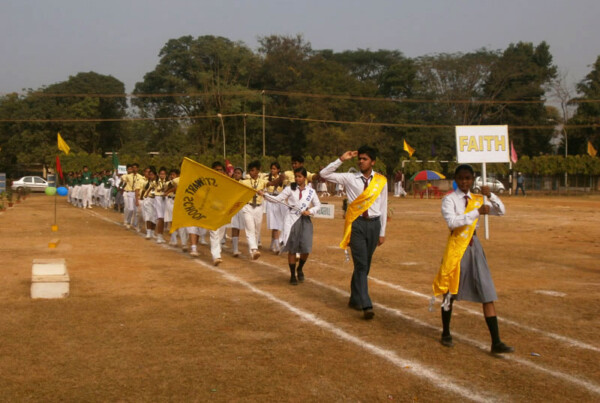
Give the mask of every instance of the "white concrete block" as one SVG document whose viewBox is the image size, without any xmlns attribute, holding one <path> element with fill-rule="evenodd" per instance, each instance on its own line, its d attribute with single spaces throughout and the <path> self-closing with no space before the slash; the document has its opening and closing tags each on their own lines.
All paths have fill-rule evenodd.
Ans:
<svg viewBox="0 0 600 403">
<path fill-rule="evenodd" d="M 34 259 L 32 267 L 32 276 L 62 275 L 66 274 L 66 264 L 65 259 L 61 258 L 57 259 Z"/>
<path fill-rule="evenodd" d="M 69 296 L 70 284 L 70 279 L 66 267 L 65 259 L 37 259 L 33 261 L 32 272 L 31 298 L 63 298 Z"/>
</svg>

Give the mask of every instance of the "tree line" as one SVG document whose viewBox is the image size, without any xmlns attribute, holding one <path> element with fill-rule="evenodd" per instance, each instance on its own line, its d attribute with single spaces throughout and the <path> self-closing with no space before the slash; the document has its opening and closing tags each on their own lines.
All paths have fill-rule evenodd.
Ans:
<svg viewBox="0 0 600 403">
<path fill-rule="evenodd" d="M 255 52 L 243 43 L 216 36 L 185 36 L 167 41 L 160 51 L 158 64 L 136 84 L 132 94 L 126 94 L 124 84 L 116 78 L 92 72 L 80 73 L 63 82 L 0 97 L 0 171 L 10 172 L 16 164 L 37 163 L 52 165 L 56 153 L 56 135 L 59 131 L 77 155 L 100 155 L 112 151 L 138 159 L 147 159 L 147 152 L 156 152 L 168 159 L 222 155 L 224 137 L 229 155 L 242 155 L 244 140 L 248 156 L 263 157 L 263 110 L 265 138 L 264 154 L 278 157 L 296 154 L 324 158 L 367 143 L 379 148 L 383 165 L 391 172 L 408 156 L 403 150 L 404 139 L 416 150 L 414 160 L 451 160 L 455 158 L 454 125 L 509 124 L 509 134 L 519 155 L 532 158 L 564 152 L 563 137 L 568 127 L 568 155 L 585 154 L 588 140 L 599 150 L 600 82 L 600 56 L 588 75 L 576 85 L 579 97 L 565 99 L 567 114 L 547 104 L 547 97 L 561 82 L 548 43 L 515 43 L 502 50 L 481 49 L 468 53 L 436 54 L 409 59 L 397 50 L 316 50 L 300 35 L 259 37 L 259 47 Z M 562 124 L 563 132 L 555 131 Z"/>
</svg>

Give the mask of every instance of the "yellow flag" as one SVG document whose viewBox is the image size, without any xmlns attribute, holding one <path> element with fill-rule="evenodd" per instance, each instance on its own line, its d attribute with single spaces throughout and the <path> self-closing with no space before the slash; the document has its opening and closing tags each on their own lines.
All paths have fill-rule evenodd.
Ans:
<svg viewBox="0 0 600 403">
<path fill-rule="evenodd" d="M 411 158 L 415 151 L 415 149 L 411 147 L 407 144 L 406 140 L 404 140 L 404 147 L 403 149 L 409 153 L 409 158 L 410 156 Z"/>
<path fill-rule="evenodd" d="M 62 138 L 59 132 L 57 136 L 58 149 L 65 152 L 65 154 L 69 155 L 70 148 L 67 144 Z"/>
<path fill-rule="evenodd" d="M 594 157 L 597 155 L 597 151 L 593 146 L 590 140 L 589 142 L 588 140 L 587 151 L 590 156 Z"/>
<path fill-rule="evenodd" d="M 230 222 L 232 217 L 254 196 L 255 191 L 251 188 L 241 184 L 225 175 L 211 169 L 188 158 L 184 158 L 181 168 L 181 174 L 177 188 L 174 206 L 171 233 L 179 228 L 192 226 L 215 230 Z"/>
</svg>

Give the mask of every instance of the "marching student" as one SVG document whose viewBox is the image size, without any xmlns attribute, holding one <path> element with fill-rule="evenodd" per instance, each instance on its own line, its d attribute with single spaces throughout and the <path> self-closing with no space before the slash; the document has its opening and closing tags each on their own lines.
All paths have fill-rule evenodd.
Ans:
<svg viewBox="0 0 600 403">
<path fill-rule="evenodd" d="M 295 181 L 295 177 L 294 170 L 301 167 L 304 167 L 304 158 L 299 155 L 294 155 L 291 157 L 292 171 L 284 171 L 283 182 L 284 187 L 289 185 Z M 312 186 L 312 182 L 319 179 L 319 174 L 311 173 L 307 171 L 307 183 Z"/>
<path fill-rule="evenodd" d="M 440 342 L 447 347 L 453 347 L 453 342 L 450 329 L 453 301 L 464 300 L 483 304 L 483 312 L 491 337 L 491 354 L 513 353 L 514 349 L 501 342 L 494 302 L 498 298 L 485 255 L 476 233 L 479 218 L 487 213 L 500 216 L 505 214 L 505 208 L 501 200 L 491 192 L 489 186 L 483 186 L 481 190 L 482 196 L 470 193 L 474 180 L 474 170 L 470 165 L 462 164 L 455 169 L 456 190 L 443 198 L 442 205 L 442 214 L 451 232 L 449 236 L 442 264 L 433 284 L 434 295 L 444 295 L 441 313 L 443 330 Z M 484 203 L 483 195 L 490 198 Z"/>
<path fill-rule="evenodd" d="M 388 188 L 385 176 L 375 172 L 373 168 L 376 162 L 377 150 L 366 145 L 361 147 L 356 151 L 347 151 L 335 161 L 331 163 L 320 172 L 320 176 L 329 181 L 342 184 L 347 193 L 349 203 L 345 218 L 344 238 L 340 246 L 344 248 L 350 246 L 354 267 L 351 285 L 351 296 L 348 304 L 352 309 L 363 310 L 364 318 L 368 320 L 374 317 L 373 307 L 368 291 L 368 276 L 370 271 L 372 256 L 376 248 L 384 243 L 387 217 L 387 206 Z M 358 163 L 359 173 L 335 173 L 345 160 L 349 160 L 358 156 Z"/>
<path fill-rule="evenodd" d="M 120 185 L 123 190 L 124 204 L 124 224 L 127 229 L 132 227 L 137 228 L 138 223 L 137 212 L 137 207 L 139 204 L 139 196 L 136 196 L 136 193 L 139 193 L 140 186 L 143 182 L 143 177 L 137 173 L 139 166 L 136 162 L 133 164 L 127 164 L 127 174 L 122 176 Z"/>
<path fill-rule="evenodd" d="M 274 203 L 265 198 L 264 201 L 266 215 L 267 229 L 271 231 L 271 243 L 270 248 L 272 252 L 277 253 L 280 251 L 280 233 L 283 228 L 283 223 L 286 211 L 282 209 L 286 207 L 279 203 Z M 281 174 L 281 168 L 279 162 L 272 162 L 270 168 L 270 172 L 266 179 L 271 182 L 277 180 Z M 273 196 L 277 196 L 283 190 L 283 186 L 271 185 L 266 190 L 266 194 Z"/>
<path fill-rule="evenodd" d="M 81 192 L 82 208 L 86 208 L 92 209 L 92 193 L 93 189 L 92 180 L 92 174 L 89 170 L 87 166 L 84 166 L 81 177 Z"/>
<path fill-rule="evenodd" d="M 142 208 L 142 215 L 145 223 L 146 233 L 145 239 L 150 240 L 155 236 L 154 231 L 156 227 L 156 213 L 155 202 L 156 178 L 157 176 L 155 168 L 152 166 L 145 170 L 147 180 L 143 188 L 140 192 L 140 201 Z"/>
<path fill-rule="evenodd" d="M 174 200 L 175 196 L 175 186 L 172 181 L 179 176 L 179 169 L 171 169 L 169 172 L 168 180 L 165 185 L 164 195 L 165 199 L 164 220 L 165 229 L 170 232 L 171 225 L 173 216 Z M 171 234 L 169 244 L 171 246 L 177 246 L 177 234 L 179 233 L 179 229 Z M 187 241 L 187 235 L 186 237 L 186 243 Z M 183 237 L 182 239 L 182 245 L 183 243 Z"/>
<path fill-rule="evenodd" d="M 282 193 L 274 197 L 266 195 L 266 198 L 285 203 L 289 206 L 282 235 L 284 245 L 282 252 L 288 251 L 288 262 L 290 270 L 290 284 L 295 285 L 304 281 L 304 275 L 303 268 L 312 250 L 313 227 L 310 216 L 316 214 L 321 204 L 316 191 L 312 187 L 307 185 L 307 171 L 303 166 L 294 170 L 295 178 L 295 182 L 283 190 Z M 298 267 L 296 269 L 297 258 L 296 254 L 300 254 Z"/>
<path fill-rule="evenodd" d="M 233 257 L 238 257 L 241 253 L 239 250 L 239 238 L 240 230 L 244 230 L 244 220 L 242 211 L 241 210 L 233 216 L 231 221 L 232 245 L 232 253 Z M 243 172 L 242 168 L 236 167 L 234 170 L 232 177 L 234 180 L 241 181 L 243 177 Z"/>
<path fill-rule="evenodd" d="M 210 241 L 210 245 L 211 255 L 213 260 L 213 264 L 217 266 L 222 263 L 221 253 L 222 249 L 222 245 L 221 242 L 226 231 L 227 225 L 224 225 L 216 230 L 209 230 Z M 216 161 L 212 163 L 211 168 L 217 172 L 222 174 L 226 176 L 224 166 L 220 161 Z"/>
<path fill-rule="evenodd" d="M 260 253 L 258 249 L 263 216 L 263 197 L 257 192 L 250 202 L 245 205 L 242 209 L 244 221 L 244 226 L 251 258 L 255 260 L 260 257 Z M 259 161 L 252 161 L 248 166 L 248 172 L 249 178 L 242 180 L 241 183 L 257 191 L 265 190 L 268 186 L 276 185 L 280 183 L 280 179 L 271 182 L 266 179 L 260 177 L 260 169 L 261 165 Z"/>
<path fill-rule="evenodd" d="M 163 235 L 164 229 L 165 199 L 164 192 L 166 191 L 167 181 L 167 168 L 161 167 L 159 170 L 157 179 L 155 185 L 154 196 L 155 194 L 154 202 L 156 221 L 156 242 L 160 244 L 165 242 Z"/>
</svg>

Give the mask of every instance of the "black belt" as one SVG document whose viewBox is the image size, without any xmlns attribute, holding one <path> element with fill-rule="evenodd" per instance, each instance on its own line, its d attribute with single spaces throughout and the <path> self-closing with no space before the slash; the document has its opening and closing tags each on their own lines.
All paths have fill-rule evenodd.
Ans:
<svg viewBox="0 0 600 403">
<path fill-rule="evenodd" d="M 258 203 L 254 204 L 250 203 L 246 203 L 249 205 L 253 207 L 253 208 L 261 206 L 262 203 Z"/>
<path fill-rule="evenodd" d="M 380 216 L 372 217 L 364 218 L 366 217 L 360 216 L 356 219 L 358 219 L 366 221 L 378 221 L 380 220 Z"/>
</svg>

